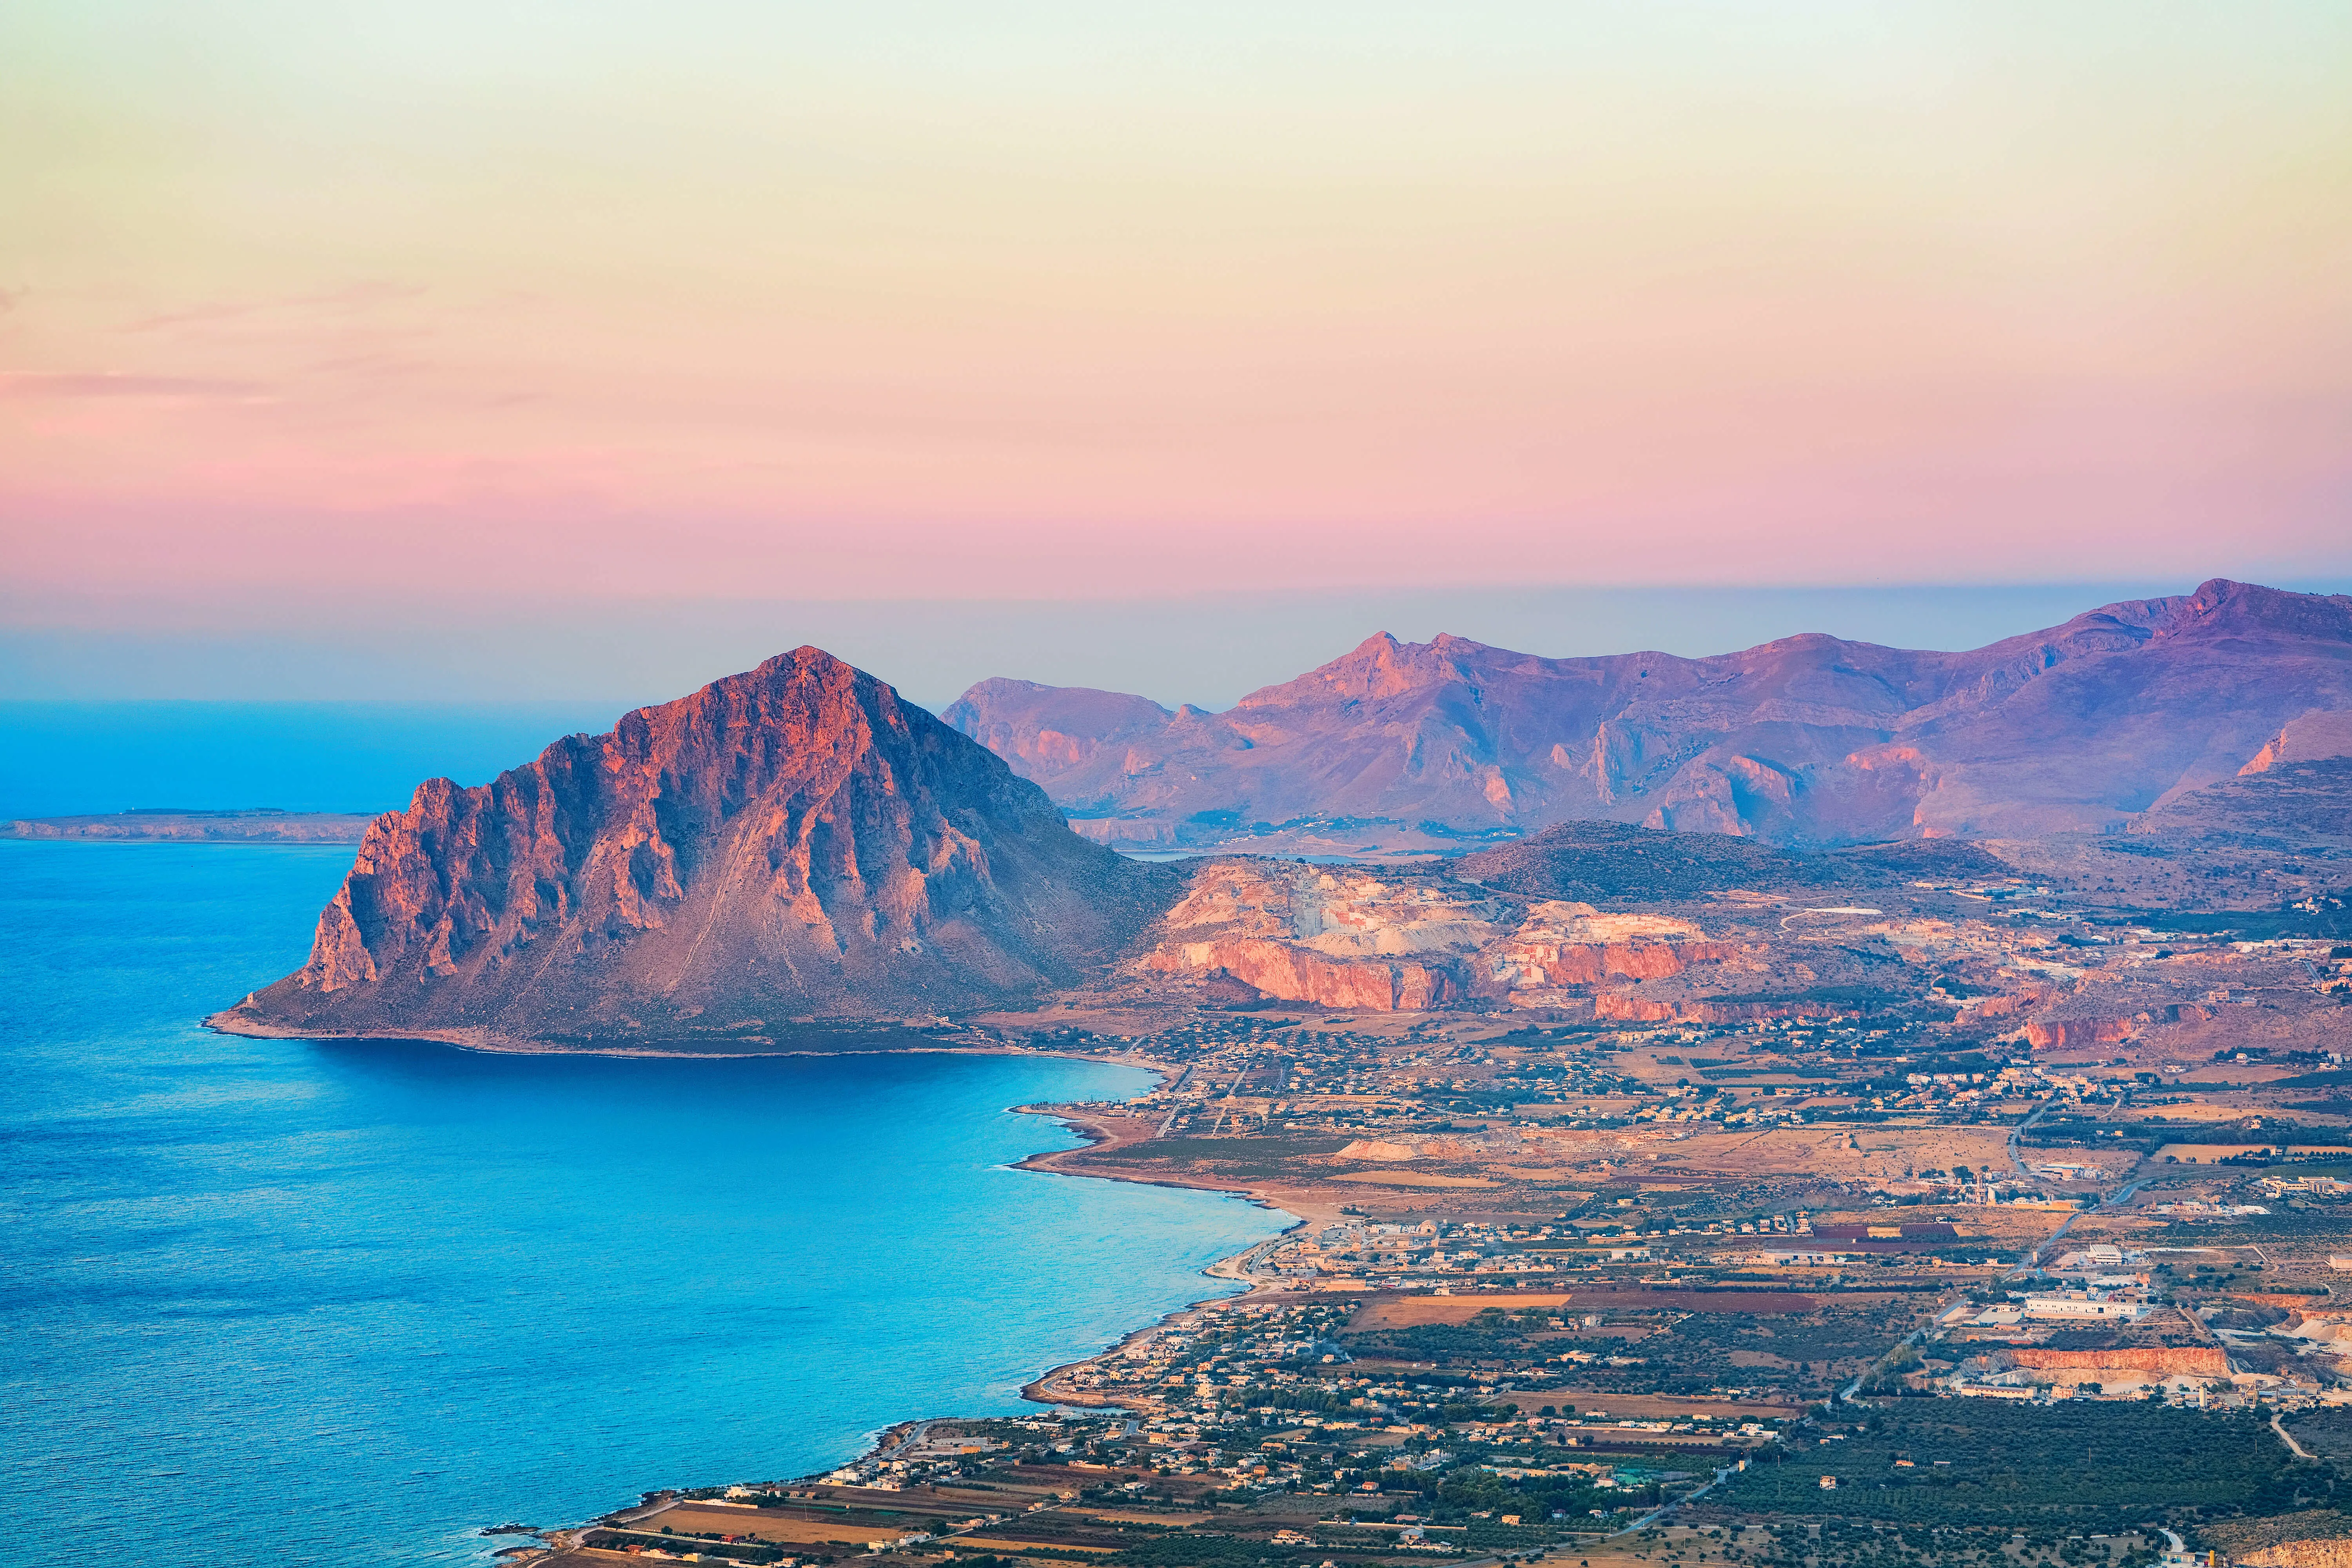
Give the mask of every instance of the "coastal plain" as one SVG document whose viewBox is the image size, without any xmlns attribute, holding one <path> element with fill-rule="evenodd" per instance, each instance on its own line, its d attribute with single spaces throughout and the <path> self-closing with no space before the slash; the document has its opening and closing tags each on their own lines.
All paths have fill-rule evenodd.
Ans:
<svg viewBox="0 0 2352 1568">
<path fill-rule="evenodd" d="M 1915 654 L 1801 637 L 1715 660 L 1560 660 L 1385 637 L 1215 717 L 1102 693 L 984 682 L 940 721 L 818 648 L 802 647 L 467 789 L 439 779 L 371 825 L 299 969 L 208 1019 L 221 1032 L 295 1038 L 425 1037 L 490 1050 L 711 1057 L 902 1049 L 1070 1056 L 1150 1068 L 1158 1087 L 1121 1103 L 1038 1103 L 1087 1142 L 1022 1162 L 1032 1172 L 1245 1194 L 1294 1223 L 1207 1272 L 1227 1291 L 1034 1381 L 1028 1419 L 914 1411 L 867 1454 L 824 1474 L 693 1484 L 509 1552 L 573 1563 L 657 1554 L 793 1565 L 884 1554 L 931 1565 L 1287 1568 L 1522 1560 L 2129 1568 L 2219 1552 L 2266 1568 L 2344 1568 L 2331 1436 L 2351 1400 L 2352 1241 L 2352 601 L 2215 581 L 2185 596 L 2118 604 L 1969 655 Z"/>
<path fill-rule="evenodd" d="M 1024 1108 L 1063 1119 L 1088 1140 L 1024 1167 L 1241 1193 L 1296 1217 L 1284 1234 L 1211 1269 L 1238 1290 L 1052 1371 L 1028 1422 L 929 1420 L 898 1429 L 842 1469 L 651 1494 L 640 1507 L 549 1537 L 551 1562 L 673 1552 L 742 1561 L 1283 1565 L 1424 1562 L 2148 1563 L 2179 1540 L 2273 1568 L 2326 1568 L 2351 1524 L 2336 1510 L 2332 1462 L 2288 1445 L 2335 1428 L 2352 1404 L 2352 944 L 2265 914 L 2172 920 L 2065 896 L 1966 846 L 1742 884 L 1701 843 L 1666 899 L 1596 886 L 1616 831 L 1576 826 L 1495 857 L 1381 869 L 1213 859 L 1127 962 L 1048 1006 L 932 1022 L 931 1044 L 1148 1065 L 1160 1086 L 1133 1100 Z M 1277 997 L 1245 980 L 1380 963 L 1397 984 L 1384 1007 Z M 1433 958 L 1490 983 L 1405 1004 L 1402 964 Z M 2225 1462 L 2209 1487 L 2158 1485 L 2146 1455 Z M 1216 918 L 1215 963 L 1173 963 Z M 1302 942 L 1302 906 L 1348 938 Z M 1245 969 L 1236 942 L 1298 950 Z"/>
</svg>

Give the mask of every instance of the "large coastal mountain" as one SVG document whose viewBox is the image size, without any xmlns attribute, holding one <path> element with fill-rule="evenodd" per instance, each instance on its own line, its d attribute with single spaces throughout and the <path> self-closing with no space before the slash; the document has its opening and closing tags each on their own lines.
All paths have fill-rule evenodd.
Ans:
<svg viewBox="0 0 2352 1568">
<path fill-rule="evenodd" d="M 993 679 L 974 686 L 942 716 L 1044 786 L 1083 832 L 1104 842 L 1344 852 L 1419 850 L 1509 838 L 1568 819 L 1601 819 L 1816 846 L 1944 836 L 2010 838 L 2115 830 L 2153 805 L 2237 774 L 2283 734 L 2333 734 L 2331 715 L 2352 710 L 2352 596 L 2300 595 L 2217 579 L 2188 595 L 2106 605 L 2055 627 L 1961 653 L 1902 650 L 1808 634 L 1710 658 L 1642 653 L 1548 659 L 1449 637 L 1411 645 L 1383 634 L 1300 678 L 1249 694 L 1229 711 L 1169 710 L 1140 697 Z"/>
<path fill-rule="evenodd" d="M 772 1040 L 796 1021 L 891 1018 L 1019 1002 L 1078 979 L 1119 949 L 1178 895 L 1170 872 L 1127 860 L 1072 833 L 1040 788 L 887 686 L 814 647 L 803 647 L 677 701 L 629 713 L 606 735 L 573 735 L 479 788 L 428 780 L 407 807 L 370 826 L 347 880 L 322 914 L 308 964 L 215 1020 L 225 1028 L 300 1033 L 409 1033 L 521 1039 Z"/>
</svg>

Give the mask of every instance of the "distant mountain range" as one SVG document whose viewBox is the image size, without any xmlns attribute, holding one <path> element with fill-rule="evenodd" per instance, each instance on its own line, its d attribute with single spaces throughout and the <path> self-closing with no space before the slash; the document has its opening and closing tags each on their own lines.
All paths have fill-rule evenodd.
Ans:
<svg viewBox="0 0 2352 1568">
<path fill-rule="evenodd" d="M 482 787 L 426 781 L 407 809 L 373 821 L 345 883 L 322 914 L 307 965 L 214 1020 L 226 1029 L 294 1034 L 414 1033 L 456 1038 L 634 1041 L 650 1049 L 714 1033 L 755 1047 L 810 1018 L 907 1017 L 1024 1001 L 1087 974 L 1174 900 L 1175 873 L 1130 861 L 1073 834 L 1037 786 L 882 683 L 814 647 L 803 647 L 677 701 L 628 713 L 610 733 L 571 736 Z"/>
<path fill-rule="evenodd" d="M 1381 635 L 1295 680 L 1255 691 L 1226 712 L 1166 709 L 1140 696 L 995 679 L 970 689 L 941 716 L 1043 786 L 1087 837 L 1131 848 L 1399 855 L 1502 842 L 1565 820 L 1599 819 L 1816 847 L 1935 837 L 2011 838 L 2116 830 L 2138 814 L 2237 773 L 2273 744 L 2330 747 L 2352 705 L 2352 596 L 2305 595 L 2215 579 L 2189 595 L 2102 605 L 2054 628 L 1957 653 L 1904 650 L 1808 634 L 1704 659 L 1650 653 L 1548 659 L 1443 635 L 1425 645 Z"/>
<path fill-rule="evenodd" d="M 1535 658 L 1446 637 L 1422 647 L 1377 637 L 1335 662 L 1216 715 L 1112 693 L 985 680 L 938 719 L 823 651 L 806 647 L 591 735 L 571 735 L 478 788 L 427 780 L 405 810 L 374 818 L 299 970 L 213 1019 L 225 1030 L 285 1035 L 411 1035 L 502 1046 L 595 1043 L 602 1049 L 767 1049 L 835 1025 L 1029 1007 L 1085 986 L 1150 997 L 1168 984 L 1340 1007 L 1538 1006 L 1567 1019 L 1748 1019 L 1879 992 L 1891 954 L 1775 947 L 1780 899 L 2046 879 L 2109 903 L 2292 908 L 2333 920 L 2352 832 L 2352 601 L 2212 582 L 2190 595 L 2105 606 L 2054 630 L 1964 654 L 1915 653 L 1807 636 L 1720 658 Z M 1259 859 L 1146 865 L 1105 845 L 1426 856 L 1384 872 Z M 1705 921 L 1757 926 L 1737 942 L 1701 933 Z"/>
</svg>

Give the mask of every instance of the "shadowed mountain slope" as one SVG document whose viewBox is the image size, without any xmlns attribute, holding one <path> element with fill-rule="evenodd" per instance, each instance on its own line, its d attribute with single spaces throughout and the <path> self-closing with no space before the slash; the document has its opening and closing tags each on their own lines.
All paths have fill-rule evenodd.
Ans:
<svg viewBox="0 0 2352 1568">
<path fill-rule="evenodd" d="M 1517 841 L 1419 868 L 1426 874 L 1449 876 L 1534 898 L 1646 905 L 1695 899 L 1731 889 L 1785 892 L 1884 888 L 1918 880 L 1950 882 L 2010 878 L 2011 867 L 1971 843 L 1954 840 L 1924 840 L 1797 853 L 1747 837 L 1710 833 L 1669 833 L 1604 821 L 1562 823 Z"/>
<path fill-rule="evenodd" d="M 502 1037 L 619 1040 L 784 1032 L 793 1021 L 890 1018 L 1018 1002 L 1081 978 L 1175 899 L 1173 876 L 1129 862 L 1072 834 L 1039 788 L 886 685 L 814 647 L 803 647 L 677 701 L 628 713 L 609 734 L 572 736 L 477 789 L 428 780 L 407 809 L 375 820 L 343 887 L 322 914 L 308 964 L 215 1020 L 223 1028 L 365 1033 L 481 1031 Z"/>
</svg>

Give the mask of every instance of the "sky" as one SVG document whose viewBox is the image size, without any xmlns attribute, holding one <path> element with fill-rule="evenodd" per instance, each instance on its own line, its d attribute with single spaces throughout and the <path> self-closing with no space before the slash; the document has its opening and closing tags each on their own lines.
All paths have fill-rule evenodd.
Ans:
<svg viewBox="0 0 2352 1568">
<path fill-rule="evenodd" d="M 1220 700 L 1342 650 L 1391 616 L 1557 654 L 1599 634 L 1695 653 L 1805 628 L 1977 641 L 2048 623 L 2049 587 L 2186 589 L 2214 574 L 2319 587 L 2352 581 L 2352 13 L 2341 4 L 1816 5 L 876 5 L 16 0 L 0 26 L 0 696 L 628 696 L 812 626 L 952 693 L 960 627 L 971 674 L 1087 675 L 1089 647 L 1129 643 L 1090 683 Z"/>
</svg>

